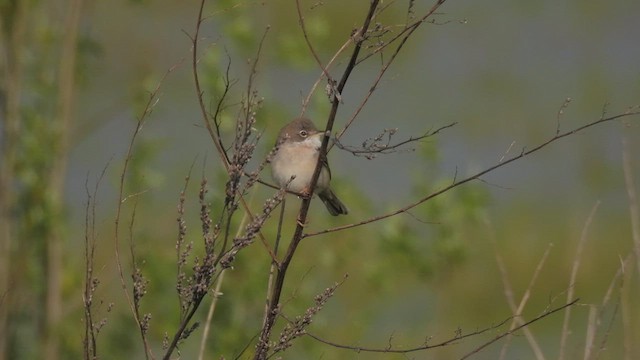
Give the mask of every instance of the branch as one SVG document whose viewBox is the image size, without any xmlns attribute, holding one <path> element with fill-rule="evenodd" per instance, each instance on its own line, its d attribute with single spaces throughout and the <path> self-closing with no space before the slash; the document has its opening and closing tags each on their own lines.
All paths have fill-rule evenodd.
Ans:
<svg viewBox="0 0 640 360">
<path fill-rule="evenodd" d="M 375 158 L 376 154 L 387 154 L 397 152 L 403 146 L 410 143 L 419 141 L 435 135 L 445 129 L 452 127 L 457 124 L 455 122 L 441 127 L 435 130 L 430 130 L 419 136 L 410 138 L 399 142 L 395 144 L 391 144 L 391 140 L 393 136 L 397 132 L 398 128 L 388 129 L 384 129 L 383 132 L 372 138 L 365 140 L 362 144 L 360 148 L 352 146 L 348 146 L 341 143 L 338 138 L 334 139 L 336 145 L 339 149 L 347 151 L 351 153 L 355 156 L 363 156 L 370 160 Z M 408 149 L 411 151 L 415 149 Z M 386 138 L 386 141 L 382 141 Z"/>
<path fill-rule="evenodd" d="M 300 0 L 296 0 L 296 5 L 299 24 L 301 28 L 305 41 L 309 50 L 317 64 L 321 69 L 324 75 L 327 79 L 330 84 L 334 84 L 335 80 L 331 76 L 327 69 L 323 64 L 312 45 L 309 38 L 306 28 L 300 4 Z"/>
<path fill-rule="evenodd" d="M 335 293 L 336 289 L 344 283 L 348 277 L 346 273 L 340 282 L 336 282 L 333 286 L 327 288 L 320 294 L 314 297 L 315 304 L 307 309 L 303 315 L 296 316 L 295 320 L 285 319 L 289 322 L 283 329 L 270 357 L 274 356 L 276 353 L 284 351 L 291 346 L 293 341 L 297 338 L 304 336 L 307 332 L 306 328 L 312 323 L 313 319 L 317 313 L 321 311 L 324 306 Z"/>
<path fill-rule="evenodd" d="M 85 270 L 83 298 L 84 318 L 84 323 L 85 329 L 83 341 L 85 359 L 92 359 L 97 358 L 97 343 L 96 338 L 103 325 L 107 323 L 105 319 L 98 324 L 94 323 L 93 303 L 95 292 L 100 282 L 98 278 L 94 277 L 95 261 L 96 237 L 96 228 L 95 224 L 97 196 L 99 188 L 108 167 L 108 163 L 103 169 L 96 183 L 92 194 L 89 190 L 88 185 L 89 177 L 85 178 L 85 188 L 87 199 L 85 210 L 85 232 L 84 237 L 85 255 Z"/>
<path fill-rule="evenodd" d="M 256 95 L 252 89 L 257 64 L 266 34 L 262 37 L 256 57 L 253 63 L 248 81 L 245 106 L 238 116 L 232 158 L 227 152 L 221 139 L 219 117 L 224 108 L 224 102 L 230 90 L 229 71 L 231 65 L 227 66 L 224 81 L 225 88 L 217 103 L 215 111 L 211 117 L 206 108 L 198 74 L 198 50 L 200 29 L 204 20 L 203 13 L 205 1 L 201 0 L 199 7 L 194 35 L 191 39 L 192 45 L 192 71 L 202 119 L 207 130 L 216 148 L 218 155 L 228 177 L 223 207 L 218 222 L 213 227 L 213 234 L 209 214 L 209 206 L 204 199 L 206 179 L 203 178 L 200 192 L 201 216 L 205 253 L 201 263 L 196 262 L 187 301 L 181 301 L 181 318 L 178 327 L 171 340 L 167 339 L 167 344 L 163 359 L 169 359 L 179 342 L 186 338 L 196 327 L 198 322 L 189 327 L 191 320 L 214 282 L 219 281 L 217 286 L 221 285 L 221 274 L 230 266 L 239 251 L 253 242 L 255 236 L 259 236 L 268 249 L 260 229 L 269 216 L 271 211 L 279 202 L 284 194 L 278 193 L 266 202 L 261 215 L 253 216 L 243 196 L 243 191 L 239 185 L 245 167 L 251 157 L 256 144 L 251 140 L 255 118 L 253 107 Z M 250 220 L 249 225 L 244 228 L 245 234 L 234 238 L 231 247 L 227 249 L 232 218 L 240 202 Z M 224 236 L 220 245 L 216 242 L 219 232 L 224 227 Z M 183 227 L 179 222 L 179 233 L 183 233 Z M 218 272 L 218 264 L 222 268 Z"/>
<path fill-rule="evenodd" d="M 482 177 L 482 176 L 492 172 L 497 169 L 537 152 L 555 142 L 563 138 L 576 134 L 596 125 L 626 117 L 633 116 L 640 114 L 640 110 L 634 110 L 635 106 L 624 113 L 596 120 L 568 131 L 557 134 L 549 139 L 529 150 L 524 150 L 518 155 L 506 160 L 502 160 L 498 163 L 490 167 L 475 174 L 460 180 L 454 179 L 452 184 L 434 192 L 410 204 L 391 212 L 366 219 L 356 223 L 349 224 L 314 232 L 304 234 L 304 237 L 308 237 L 325 234 L 357 227 L 388 218 L 406 212 L 411 209 L 454 188 Z"/>
<path fill-rule="evenodd" d="M 340 139 L 355 120 L 358 115 L 362 110 L 370 98 L 377 87 L 383 76 L 394 61 L 408 39 L 420 25 L 426 21 L 429 17 L 433 15 L 436 11 L 446 0 L 438 0 L 421 19 L 407 26 L 395 37 L 390 41 L 378 48 L 372 53 L 365 56 L 356 63 L 358 64 L 364 61 L 374 54 L 381 51 L 387 46 L 399 39 L 400 39 L 400 42 L 389 59 L 382 67 L 377 77 L 371 86 L 369 91 L 349 120 L 336 136 L 337 139 Z"/>
<path fill-rule="evenodd" d="M 203 92 L 201 88 L 198 72 L 198 41 L 201 25 L 204 20 L 203 16 L 203 12 L 205 1 L 202 0 L 199 8 L 194 36 L 191 37 L 192 45 L 192 70 L 194 81 L 194 85 L 196 90 L 202 117 L 204 120 L 206 128 L 216 147 L 217 152 L 226 171 L 229 172 L 229 160 L 228 158 L 220 137 L 219 130 L 215 130 L 208 119 L 208 114 L 204 103 Z M 226 76 L 225 84 L 225 88 L 222 95 L 217 104 L 215 114 L 214 123 L 220 113 L 224 101 L 228 93 L 230 84 Z M 227 75 L 228 73 L 230 64 L 227 68 Z M 216 128 L 218 128 L 217 124 L 216 122 Z"/>
<path fill-rule="evenodd" d="M 189 36 L 192 43 L 192 72 L 200 110 L 202 119 L 211 139 L 215 146 L 221 162 L 227 174 L 232 175 L 231 163 L 234 161 L 229 157 L 222 141 L 220 130 L 220 124 L 218 120 L 224 108 L 224 103 L 230 91 L 231 83 L 229 79 L 230 61 L 227 65 L 223 79 L 224 83 L 224 90 L 217 102 L 215 110 L 211 116 L 210 115 L 206 108 L 204 100 L 204 92 L 201 88 L 198 71 L 198 39 L 202 23 L 205 19 L 203 12 L 205 0 L 201 0 L 197 18 L 194 36 Z M 245 114 L 245 119 L 249 118 L 250 102 L 253 97 L 251 90 L 256 72 L 257 65 L 269 28 L 267 28 L 260 41 L 255 60 L 252 64 L 247 90 L 247 111 Z M 253 222 L 254 216 L 244 198 L 243 193 L 245 189 L 237 194 L 243 209 L 249 216 Z M 273 258 L 272 252 L 263 234 L 259 231 L 258 236 L 265 247 Z M 261 180 L 255 179 L 251 181 L 256 181 L 271 186 Z M 210 116 L 212 119 L 214 127 L 209 120 Z M 241 173 L 247 175 L 243 170 Z"/>
<path fill-rule="evenodd" d="M 395 36 L 385 43 L 374 49 L 374 51 L 364 56 L 359 60 L 358 59 L 358 64 L 365 61 L 375 54 L 379 53 L 383 50 L 388 46 L 399 40 L 400 40 L 401 44 L 397 47 L 401 48 L 404 43 L 413 32 L 421 25 L 426 22 L 428 18 L 432 16 L 436 12 L 438 8 L 446 2 L 446 0 L 437 0 L 437 2 L 419 19 L 412 23 L 407 25 Z"/>
<path fill-rule="evenodd" d="M 133 148 L 139 134 L 140 133 L 147 118 L 151 113 L 158 100 L 158 93 L 166 77 L 180 65 L 178 63 L 167 70 L 154 89 L 150 94 L 142 113 L 138 119 L 136 126 L 131 136 L 125 157 L 118 188 L 118 201 L 116 210 L 116 214 L 114 222 L 115 228 L 114 233 L 114 241 L 115 259 L 121 286 L 125 294 L 127 302 L 136 322 L 137 328 L 142 329 L 143 325 L 143 319 L 140 319 L 135 308 L 134 301 L 127 290 L 127 282 L 124 277 L 124 272 L 122 262 L 120 256 L 119 244 L 120 240 L 119 235 L 119 227 L 123 205 L 127 198 L 124 194 L 125 179 L 128 172 L 128 168 L 133 155 Z M 147 345 L 146 339 L 142 338 L 145 345 L 145 355 L 148 359 L 150 353 L 150 349 Z"/>
<path fill-rule="evenodd" d="M 542 314 L 535 318 L 513 329 L 498 335 L 491 340 L 483 344 L 460 358 L 460 360 L 466 359 L 499 340 L 505 337 L 510 335 L 519 330 L 532 324 L 533 323 L 538 321 L 561 310 L 569 308 L 574 305 L 580 300 L 577 298 L 572 301 L 564 305 L 559 307 L 542 313 Z"/>
<path fill-rule="evenodd" d="M 303 225 L 306 221 L 311 199 L 311 197 L 303 199 L 297 218 L 297 225 L 290 244 L 278 270 L 266 315 L 266 319 L 264 324 L 256 347 L 255 360 L 262 360 L 267 357 L 269 348 L 269 338 L 279 310 L 279 303 L 288 267 L 299 244 L 303 236 Z M 355 42 L 355 46 L 349 62 L 346 67 L 342 77 L 335 90 L 332 97 L 332 107 L 327 122 L 325 132 L 330 135 L 340 102 L 340 95 L 351 73 L 356 66 L 356 62 L 364 40 L 364 35 L 368 29 L 380 0 L 372 0 L 369 11 L 365 19 L 361 30 L 354 35 Z M 315 188 L 321 169 L 321 157 L 319 157 L 310 185 L 311 190 Z M 329 137 L 324 136 L 320 150 L 323 157 L 326 153 Z"/>
<path fill-rule="evenodd" d="M 326 67 L 314 83 L 306 98 L 302 101 L 302 107 L 300 117 L 303 117 L 306 111 L 306 109 L 311 99 L 311 98 L 320 82 L 323 78 L 326 71 L 333 65 L 340 54 L 346 50 L 349 45 L 353 42 L 353 38 L 349 38 L 332 57 L 327 64 Z"/>
<path fill-rule="evenodd" d="M 405 349 L 394 348 L 390 346 L 383 348 L 362 347 L 342 344 L 321 338 L 314 334 L 308 333 L 306 335 L 318 341 L 330 346 L 343 349 L 352 350 L 359 353 L 363 352 L 376 353 L 391 353 L 406 354 L 436 348 L 443 347 L 457 343 L 465 339 L 497 329 L 513 319 L 513 317 L 509 317 L 499 323 L 483 329 L 474 331 L 466 334 L 457 333 L 454 337 L 431 345 L 427 343 L 429 339 L 426 339 L 424 344 Z M 529 321 L 522 324 L 521 325 L 497 335 L 492 339 L 484 343 L 461 358 L 464 359 L 497 341 L 518 331 L 523 328 L 528 326 L 544 318 L 564 309 L 575 305 L 580 299 L 576 299 L 568 303 L 553 309 L 546 311 Z"/>
</svg>

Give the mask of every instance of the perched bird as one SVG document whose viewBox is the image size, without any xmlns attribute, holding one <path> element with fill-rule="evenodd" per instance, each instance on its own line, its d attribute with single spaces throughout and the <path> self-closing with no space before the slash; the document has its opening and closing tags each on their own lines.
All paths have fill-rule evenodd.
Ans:
<svg viewBox="0 0 640 360">
<path fill-rule="evenodd" d="M 278 150 L 271 160 L 272 176 L 275 182 L 282 187 L 287 186 L 288 190 L 305 195 L 311 195 L 310 183 L 320 154 L 320 149 L 324 132 L 317 129 L 310 119 L 298 118 L 283 127 L 280 131 L 277 141 Z M 331 173 L 326 158 L 323 157 L 321 171 L 314 191 L 323 202 L 331 215 L 335 216 L 348 213 L 348 209 L 337 197 L 330 187 Z"/>
</svg>

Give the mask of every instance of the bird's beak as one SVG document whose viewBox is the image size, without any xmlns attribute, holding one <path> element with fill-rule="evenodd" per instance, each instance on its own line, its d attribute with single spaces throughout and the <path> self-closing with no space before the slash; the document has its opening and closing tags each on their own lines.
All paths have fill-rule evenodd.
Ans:
<svg viewBox="0 0 640 360">
<path fill-rule="evenodd" d="M 319 132 L 309 135 L 305 141 L 306 143 L 313 144 L 312 146 L 318 149 L 320 148 L 322 143 L 324 132 L 321 131 Z"/>
</svg>

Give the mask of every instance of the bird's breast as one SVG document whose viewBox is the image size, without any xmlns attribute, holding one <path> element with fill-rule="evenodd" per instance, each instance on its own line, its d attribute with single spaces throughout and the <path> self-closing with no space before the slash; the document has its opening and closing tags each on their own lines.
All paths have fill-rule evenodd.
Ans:
<svg viewBox="0 0 640 360">
<path fill-rule="evenodd" d="M 295 192 L 301 192 L 307 189 L 311 181 L 318 159 L 319 152 L 314 144 L 307 144 L 307 142 L 297 142 L 290 144 L 283 144 L 279 147 L 278 151 L 272 160 L 272 176 L 279 186 L 284 186 L 294 175 L 295 177 L 289 184 L 288 189 Z M 323 168 L 317 183 L 318 192 L 327 188 L 329 180 L 326 168 Z"/>
</svg>

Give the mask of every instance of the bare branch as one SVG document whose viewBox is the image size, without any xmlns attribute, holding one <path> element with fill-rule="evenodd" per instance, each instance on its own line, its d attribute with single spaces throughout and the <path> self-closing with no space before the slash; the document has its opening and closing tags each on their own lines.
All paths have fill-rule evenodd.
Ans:
<svg viewBox="0 0 640 360">
<path fill-rule="evenodd" d="M 565 99 L 565 100 L 559 109 L 557 115 L 557 119 L 556 134 L 557 136 L 560 132 L 561 126 L 561 119 L 563 115 L 565 110 L 567 109 L 572 99 L 569 97 Z"/>
<path fill-rule="evenodd" d="M 421 24 L 425 22 L 429 17 L 433 15 L 436 11 L 446 0 L 438 0 L 426 13 L 421 19 L 404 28 L 399 34 L 388 42 L 383 44 L 370 54 L 365 56 L 357 61 L 356 65 L 365 60 L 372 55 L 381 51 L 389 45 L 399 39 L 400 41 L 389 59 L 381 68 L 369 91 L 349 120 L 336 136 L 337 139 L 340 139 L 355 120 L 370 98 L 384 75 L 390 66 L 394 61 L 409 38 Z M 365 31 L 362 35 L 363 37 L 366 33 Z"/>
<path fill-rule="evenodd" d="M 115 258 L 122 290 L 123 290 L 130 309 L 134 316 L 138 328 L 142 330 L 143 320 L 138 315 L 134 302 L 131 295 L 127 290 L 127 282 L 124 276 L 124 271 L 121 259 L 119 245 L 120 241 L 119 228 L 123 204 L 127 198 L 124 194 L 125 179 L 128 172 L 129 165 L 133 155 L 133 148 L 147 118 L 151 113 L 158 100 L 158 95 L 161 87 L 167 76 L 177 68 L 180 64 L 178 63 L 167 70 L 154 89 L 150 94 L 142 113 L 139 117 L 131 137 L 124 160 L 123 168 L 120 175 L 120 179 L 118 187 L 118 199 L 115 220 L 114 242 Z M 150 352 L 145 339 L 142 340 L 145 345 L 145 355 L 148 359 Z"/>
<path fill-rule="evenodd" d="M 325 77 L 326 77 L 329 84 L 334 84 L 335 80 L 331 76 L 327 69 L 322 63 L 309 38 L 309 36 L 305 26 L 304 17 L 301 9 L 300 0 L 296 0 L 296 6 L 298 18 L 298 22 L 300 26 L 306 43 L 309 50 L 317 64 L 320 68 Z"/>
<path fill-rule="evenodd" d="M 314 232 L 304 234 L 304 237 L 308 237 L 320 235 L 352 228 L 378 221 L 403 213 L 454 188 L 480 178 L 485 175 L 511 163 L 537 152 L 555 142 L 566 137 L 576 134 L 596 125 L 626 117 L 638 115 L 640 111 L 632 109 L 623 113 L 606 118 L 596 120 L 568 131 L 556 135 L 529 150 L 523 150 L 520 154 L 498 163 L 484 170 L 460 180 L 455 179 L 451 184 L 397 210 L 363 220 L 355 223 L 349 224 Z"/>
<path fill-rule="evenodd" d="M 279 340 L 273 348 L 273 353 L 268 357 L 271 357 L 279 352 L 284 351 L 292 345 L 292 341 L 299 337 L 304 336 L 307 332 L 306 328 L 312 323 L 314 317 L 324 306 L 334 294 L 337 288 L 345 282 L 349 275 L 345 275 L 341 281 L 336 283 L 332 286 L 327 288 L 320 294 L 315 297 L 315 302 L 314 306 L 308 308 L 303 315 L 297 317 L 293 320 L 289 320 L 289 322 L 281 332 Z"/>
<path fill-rule="evenodd" d="M 533 323 L 538 321 L 561 310 L 569 308 L 576 304 L 580 300 L 577 298 L 572 301 L 564 305 L 542 313 L 542 314 L 535 318 L 513 329 L 498 335 L 493 339 L 478 347 L 464 356 L 459 359 L 462 360 L 466 359 L 479 352 L 490 345 L 503 338 L 510 335 L 519 330 L 532 324 Z"/>
<path fill-rule="evenodd" d="M 449 339 L 436 343 L 428 344 L 429 338 L 425 339 L 424 343 L 420 345 L 404 349 L 396 348 L 388 346 L 383 348 L 357 346 L 338 343 L 333 341 L 327 340 L 309 332 L 306 335 L 320 342 L 333 347 L 342 349 L 351 350 L 359 353 L 363 352 L 378 353 L 394 353 L 405 354 L 422 351 L 435 348 L 443 347 L 459 343 L 463 340 L 479 335 L 496 330 L 503 326 L 514 318 L 509 317 L 504 320 L 494 325 L 467 333 L 462 333 L 460 329 L 456 330 L 456 335 Z M 544 312 L 538 316 L 512 329 L 499 334 L 489 341 L 484 343 L 460 359 L 465 359 L 497 341 L 518 331 L 536 322 L 568 307 L 575 305 L 580 299 L 576 299 L 571 302 Z"/>
<path fill-rule="evenodd" d="M 98 355 L 96 338 L 103 323 L 96 324 L 93 317 L 94 315 L 94 294 L 100 282 L 98 278 L 94 277 L 95 262 L 96 235 L 95 230 L 96 210 L 97 194 L 109 164 L 106 164 L 97 180 L 92 193 L 88 189 L 88 175 L 85 181 L 85 188 L 87 199 L 85 210 L 85 255 L 85 272 L 83 297 L 84 317 L 84 323 L 85 329 L 83 342 L 85 359 L 96 359 Z M 105 325 L 107 320 L 104 320 Z"/>
<path fill-rule="evenodd" d="M 324 77 L 325 71 L 329 72 L 328 71 L 335 62 L 339 55 L 347 49 L 349 45 L 353 42 L 353 38 L 349 38 L 332 57 L 327 64 L 325 69 L 320 74 L 314 83 L 310 90 L 308 94 L 305 98 L 302 103 L 300 116 L 303 117 L 306 111 L 306 109 L 311 99 L 311 98 L 320 82 Z"/>
<path fill-rule="evenodd" d="M 435 130 L 430 130 L 419 136 L 415 137 L 411 136 L 410 138 L 391 145 L 392 138 L 396 133 L 398 128 L 388 129 L 384 129 L 383 132 L 372 138 L 367 139 L 362 143 L 361 147 L 349 146 L 340 143 L 339 139 L 334 139 L 336 145 L 339 149 L 347 151 L 351 153 L 355 156 L 363 156 L 371 161 L 378 154 L 387 154 L 402 151 L 413 151 L 413 148 L 407 149 L 399 149 L 404 146 L 411 143 L 420 141 L 435 135 L 441 131 L 451 127 L 457 124 L 455 122 L 441 127 Z"/>
<path fill-rule="evenodd" d="M 306 221 L 311 199 L 311 197 L 303 199 L 298 215 L 297 220 L 297 225 L 290 244 L 284 257 L 280 264 L 274 285 L 266 316 L 266 320 L 261 332 L 258 342 L 254 359 L 257 360 L 262 360 L 267 357 L 270 345 L 269 340 L 276 317 L 279 312 L 279 303 L 288 267 L 303 236 L 303 225 Z M 373 0 L 370 5 L 369 11 L 359 32 L 353 36 L 355 40 L 355 47 L 341 79 L 336 88 L 336 92 L 332 99 L 332 107 L 326 125 L 325 132 L 330 135 L 340 102 L 339 95 L 343 90 L 350 75 L 354 68 L 364 40 L 362 37 L 369 27 L 372 18 L 380 0 Z M 321 157 L 319 157 L 312 179 L 310 183 L 310 188 L 314 189 L 320 174 L 321 166 Z M 320 153 L 325 156 L 329 140 L 329 136 L 324 136 L 320 150 Z"/>
</svg>

